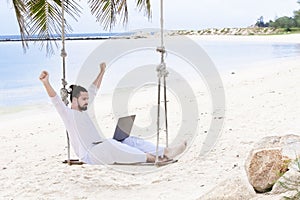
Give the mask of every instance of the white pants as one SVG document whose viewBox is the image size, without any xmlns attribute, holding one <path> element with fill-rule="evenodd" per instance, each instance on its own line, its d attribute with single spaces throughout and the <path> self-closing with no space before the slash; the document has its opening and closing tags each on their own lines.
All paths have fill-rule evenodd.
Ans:
<svg viewBox="0 0 300 200">
<path fill-rule="evenodd" d="M 147 153 L 154 155 L 156 154 L 156 146 L 150 142 L 144 140 L 137 137 L 131 137 L 126 138 L 122 143 L 113 139 L 108 139 L 103 142 L 92 147 L 88 153 L 87 157 L 88 158 L 84 160 L 89 164 L 104 164 L 125 163 L 131 163 L 146 162 L 147 159 L 146 154 Z M 158 155 L 163 156 L 164 147 L 159 147 Z"/>
<path fill-rule="evenodd" d="M 121 142 L 124 144 L 128 144 L 127 145 L 138 149 L 145 153 L 147 153 L 151 154 L 155 156 L 156 154 L 156 145 L 150 142 L 140 138 L 132 136 L 130 136 Z M 158 156 L 163 156 L 164 150 L 164 148 L 159 146 L 158 151 Z"/>
</svg>

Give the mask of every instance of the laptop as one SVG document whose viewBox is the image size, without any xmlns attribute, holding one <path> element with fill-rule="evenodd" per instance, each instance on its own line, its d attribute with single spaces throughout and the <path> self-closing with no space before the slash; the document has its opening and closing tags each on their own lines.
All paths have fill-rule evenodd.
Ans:
<svg viewBox="0 0 300 200">
<path fill-rule="evenodd" d="M 135 118 L 136 115 L 132 115 L 130 116 L 122 117 L 118 119 L 118 121 L 114 134 L 113 139 L 114 139 L 121 142 L 122 141 L 128 137 L 129 137 L 131 130 L 132 129 Z"/>
</svg>

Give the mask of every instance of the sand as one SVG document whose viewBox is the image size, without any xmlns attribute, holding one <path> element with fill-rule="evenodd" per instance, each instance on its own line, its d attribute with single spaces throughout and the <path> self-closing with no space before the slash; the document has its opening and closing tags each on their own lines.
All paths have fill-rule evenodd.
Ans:
<svg viewBox="0 0 300 200">
<path fill-rule="evenodd" d="M 148 167 L 125 167 L 113 168 L 106 166 L 94 166 L 90 165 L 70 166 L 60 163 L 67 158 L 65 129 L 61 120 L 51 104 L 39 105 L 1 114 L 0 119 L 1 156 L 0 177 L 0 199 L 131 199 L 197 199 L 203 195 L 223 180 L 235 174 L 244 174 L 244 163 L 254 143 L 263 137 L 273 135 L 300 134 L 300 91 L 300 56 L 296 58 L 284 58 L 251 65 L 239 70 L 222 72 L 221 76 L 223 83 L 226 99 L 224 124 L 216 143 L 211 152 L 199 158 L 199 156 L 203 140 L 210 124 L 212 112 L 209 100 L 209 92 L 204 86 L 200 86 L 195 89 L 197 103 L 199 107 L 199 125 L 196 136 L 177 163 L 162 168 Z M 200 38 L 214 40 L 247 40 L 252 41 L 263 40 L 283 42 L 300 42 L 300 35 L 281 36 L 204 36 Z M 96 107 L 96 111 L 102 114 L 95 114 L 99 124 L 106 124 L 101 128 L 109 135 L 116 124 L 116 118 L 106 106 Z M 151 96 L 153 90 L 147 89 L 135 98 L 141 105 L 131 106 L 131 112 L 141 113 L 149 111 L 145 95 Z M 175 100 L 170 98 L 170 107 L 174 106 L 174 110 L 170 109 L 170 129 L 175 133 L 179 123 L 185 120 L 180 118 L 180 109 L 176 110 Z M 102 95 L 96 99 L 104 105 L 110 104 L 110 95 Z M 141 125 L 149 124 L 152 120 L 145 117 L 136 122 Z M 76 156 L 72 152 L 72 157 Z"/>
</svg>

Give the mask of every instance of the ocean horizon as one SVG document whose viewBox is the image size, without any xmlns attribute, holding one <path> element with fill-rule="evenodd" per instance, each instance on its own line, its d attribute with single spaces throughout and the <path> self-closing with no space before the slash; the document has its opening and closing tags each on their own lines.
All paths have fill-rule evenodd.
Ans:
<svg viewBox="0 0 300 200">
<path fill-rule="evenodd" d="M 107 39 L 113 37 L 123 37 L 130 36 L 134 33 L 132 32 L 112 32 L 110 33 L 74 33 L 66 34 L 65 37 L 66 40 L 74 40 L 95 39 Z M 15 41 L 21 41 L 21 35 L 17 34 L 18 35 L 12 34 L 14 35 L 0 35 L 0 42 Z M 36 35 L 32 35 L 25 38 L 26 39 L 30 41 L 31 40 L 38 40 L 40 36 Z M 61 35 L 57 34 L 54 34 L 53 37 L 54 40 L 59 40 L 61 39 Z M 48 39 L 44 39 L 42 40 L 46 40 Z"/>
<path fill-rule="evenodd" d="M 50 72 L 50 78 L 54 88 L 58 91 L 61 86 L 61 78 L 62 74 L 59 42 L 57 42 L 58 46 L 53 55 L 49 55 L 38 45 L 34 45 L 34 42 L 29 42 L 30 48 L 24 53 L 21 42 L 10 41 L 0 42 L 0 77 L 1 81 L 0 86 L 0 108 L 27 105 L 42 104 L 49 101 L 49 100 L 38 78 L 41 71 L 46 70 Z M 297 57 L 300 56 L 300 44 L 296 43 L 264 42 L 234 41 L 205 41 L 196 39 L 195 42 L 204 49 L 214 63 L 216 67 L 220 72 L 225 71 L 239 69 L 247 63 L 251 63 L 276 59 Z M 67 71 L 66 78 L 69 84 L 75 82 L 78 73 L 82 65 L 90 53 L 97 47 L 102 44 L 105 40 L 86 40 L 70 40 L 66 41 L 66 49 L 68 54 L 67 59 Z M 132 57 L 124 60 L 124 67 L 132 65 L 136 58 Z M 109 37 L 120 33 L 109 34 L 103 33 L 96 36 Z M 84 34 L 80 34 L 76 37 L 91 37 L 96 35 Z M 171 56 L 167 62 L 171 67 L 177 64 L 172 62 Z M 153 54 L 159 58 L 154 49 Z M 141 53 L 141 57 L 148 55 Z M 0 36 L 0 40 L 6 37 Z M 147 64 L 147 58 L 144 63 Z M 159 59 L 157 59 L 157 64 L 159 63 Z"/>
</svg>

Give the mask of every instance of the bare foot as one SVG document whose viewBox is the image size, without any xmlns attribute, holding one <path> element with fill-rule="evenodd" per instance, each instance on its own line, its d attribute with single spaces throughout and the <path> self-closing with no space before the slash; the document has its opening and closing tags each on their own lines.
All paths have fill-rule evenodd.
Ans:
<svg viewBox="0 0 300 200">
<path fill-rule="evenodd" d="M 187 146 L 187 142 L 185 140 L 184 142 L 178 145 L 173 147 L 165 148 L 164 152 L 164 156 L 165 156 L 170 159 L 172 159 L 182 153 L 183 153 Z"/>
<path fill-rule="evenodd" d="M 146 162 L 150 163 L 154 163 L 156 160 L 156 156 L 152 155 L 147 153 L 147 155 L 146 153 L 147 158 Z M 159 156 L 158 159 L 159 162 L 164 162 L 169 160 L 166 156 L 162 157 Z"/>
<path fill-rule="evenodd" d="M 147 153 L 146 156 L 147 159 L 146 160 L 147 163 L 154 163 L 156 158 L 156 157 L 152 155 Z"/>
</svg>

